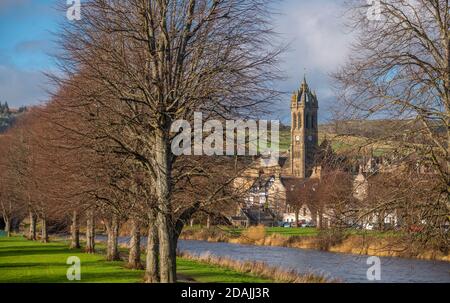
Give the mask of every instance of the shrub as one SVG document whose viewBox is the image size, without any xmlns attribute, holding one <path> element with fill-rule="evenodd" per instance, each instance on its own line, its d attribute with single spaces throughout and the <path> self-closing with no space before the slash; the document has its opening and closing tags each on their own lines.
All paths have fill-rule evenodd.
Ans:
<svg viewBox="0 0 450 303">
<path fill-rule="evenodd" d="M 331 247 L 340 244 L 345 240 L 346 236 L 344 232 L 342 230 L 338 229 L 324 229 L 326 230 L 321 230 L 318 235 L 317 239 L 318 249 L 328 251 Z"/>
<path fill-rule="evenodd" d="M 259 225 L 259 226 L 250 227 L 242 233 L 242 237 L 246 238 L 254 242 L 260 241 L 264 239 L 266 235 L 266 230 L 264 226 L 263 225 Z"/>
</svg>

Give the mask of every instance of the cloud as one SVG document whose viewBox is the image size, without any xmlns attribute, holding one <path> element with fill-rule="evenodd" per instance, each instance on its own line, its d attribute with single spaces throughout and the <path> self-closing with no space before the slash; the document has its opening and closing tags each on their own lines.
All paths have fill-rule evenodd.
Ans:
<svg viewBox="0 0 450 303">
<path fill-rule="evenodd" d="M 318 95 L 321 109 L 319 113 L 322 122 L 329 117 L 329 105 L 335 102 L 335 97 L 331 88 L 331 80 L 328 75 L 344 63 L 349 54 L 349 47 L 354 37 L 347 33 L 344 24 L 342 7 L 339 1 L 329 0 L 306 1 L 290 0 L 285 2 L 279 9 L 281 13 L 276 23 L 276 29 L 290 44 L 290 50 L 284 55 L 282 68 L 289 79 L 279 84 L 279 89 L 290 92 L 298 88 L 306 71 L 308 82 L 311 88 L 316 90 Z M 277 109 L 282 113 L 282 120 L 289 122 L 289 96 Z"/>
<path fill-rule="evenodd" d="M 343 1 L 329 0 L 283 0 L 277 10 L 281 13 L 275 17 L 275 28 L 290 45 L 290 51 L 286 53 L 282 59 L 284 63 L 280 66 L 287 76 L 287 80 L 276 84 L 278 89 L 287 92 L 291 92 L 299 87 L 306 68 L 307 78 L 311 88 L 317 91 L 321 108 L 319 116 L 323 122 L 329 115 L 329 105 L 335 102 L 335 97 L 331 89 L 332 83 L 327 75 L 342 64 L 349 54 L 349 46 L 353 36 L 346 33 L 343 23 L 341 7 Z M 24 29 L 16 30 L 22 40 L 14 41 L 15 34 L 8 31 L 10 35 L 0 40 L 3 50 L 0 47 L 0 98 L 13 104 L 35 103 L 46 96 L 44 90 L 47 86 L 44 77 L 36 70 L 44 68 L 52 68 L 51 61 L 44 55 L 52 48 L 49 36 L 41 32 L 54 26 L 54 20 L 59 15 L 52 10 L 51 0 L 0 0 L 0 14 L 8 9 L 10 18 L 16 22 L 18 13 L 33 16 L 45 16 L 45 20 L 40 17 L 38 25 L 34 31 L 29 32 L 34 34 L 22 37 L 25 28 L 24 24 L 20 23 Z M 289 122 L 289 104 L 290 96 L 286 95 L 281 103 L 273 107 L 273 118 L 280 118 L 285 122 Z M 12 28 L 16 28 L 15 24 L 11 24 Z"/>
<path fill-rule="evenodd" d="M 50 86 L 46 78 L 41 72 L 35 71 L 24 71 L 10 65 L 0 65 L 0 101 L 5 102 L 6 100 L 11 107 L 18 107 L 24 105 L 35 105 L 44 102 L 48 97 L 46 91 Z"/>
<path fill-rule="evenodd" d="M 348 45 L 352 38 L 351 36 L 345 33 L 341 12 L 341 6 L 332 0 L 323 1 L 302 1 L 302 5 L 293 5 L 288 3 L 284 10 L 285 17 L 280 19 L 279 28 L 283 32 L 293 41 L 292 47 L 294 51 L 290 58 L 297 58 L 299 63 L 303 64 L 307 68 L 325 71 L 329 71 L 335 68 L 344 60 L 348 53 Z"/>
<path fill-rule="evenodd" d="M 26 40 L 28 41 L 23 41 L 16 44 L 14 48 L 15 52 L 21 53 L 30 52 L 42 51 L 47 52 L 50 48 L 50 43 L 49 41 L 41 40 Z"/>
</svg>

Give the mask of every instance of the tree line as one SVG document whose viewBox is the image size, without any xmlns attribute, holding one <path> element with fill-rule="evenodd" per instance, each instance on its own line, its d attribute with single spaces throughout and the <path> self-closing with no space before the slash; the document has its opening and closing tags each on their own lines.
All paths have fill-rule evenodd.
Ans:
<svg viewBox="0 0 450 303">
<path fill-rule="evenodd" d="M 33 109 L 0 139 L 1 166 L 0 199 L 7 229 L 16 212 L 28 212 L 30 224 L 29 238 L 35 241 L 37 219 L 41 228 L 41 241 L 48 241 L 49 222 L 59 218 L 71 218 L 71 247 L 80 247 L 80 223 L 84 222 L 86 229 L 86 252 L 94 253 L 96 224 L 104 223 L 107 234 L 107 260 L 119 259 L 118 240 L 120 227 L 125 221 L 130 227 L 129 267 L 141 267 L 140 237 L 143 231 L 147 235 L 145 271 L 147 282 L 176 282 L 176 242 L 184 225 L 198 211 L 210 209 L 212 204 L 230 204 L 239 193 L 229 185 L 242 168 L 232 157 L 175 156 L 170 149 L 175 134 L 169 131 L 173 122 L 180 119 L 192 121 L 194 112 L 201 111 L 206 119 L 245 119 L 261 113 L 267 101 L 276 99 L 278 94 L 269 84 L 279 77 L 276 65 L 280 50 L 274 43 L 268 0 L 254 0 L 242 2 L 230 1 L 182 0 L 176 1 L 148 0 L 112 1 L 92 0 L 83 2 L 83 19 L 64 25 L 58 35 L 61 51 L 57 58 L 60 69 L 58 75 L 47 75 L 59 87 L 46 105 Z"/>
</svg>

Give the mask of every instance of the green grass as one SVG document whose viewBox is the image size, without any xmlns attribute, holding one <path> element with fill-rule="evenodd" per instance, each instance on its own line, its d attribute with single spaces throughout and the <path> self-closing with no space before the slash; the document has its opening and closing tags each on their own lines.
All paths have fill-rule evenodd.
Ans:
<svg viewBox="0 0 450 303">
<path fill-rule="evenodd" d="M 265 232 L 269 235 L 274 234 L 279 234 L 285 236 L 317 236 L 319 231 L 315 228 L 295 228 L 273 227 L 267 227 Z M 213 228 L 218 228 L 234 236 L 239 236 L 247 229 L 243 228 L 237 228 L 226 226 L 216 226 Z M 200 230 L 205 227 L 199 225 L 195 225 L 191 227 L 189 226 L 185 227 L 185 230 L 191 230 L 196 231 Z"/>
<path fill-rule="evenodd" d="M 254 276 L 247 275 L 231 270 L 219 267 L 220 266 L 207 265 L 194 261 L 179 258 L 177 261 L 177 267 L 178 273 L 194 278 L 197 282 L 214 283 L 218 282 L 218 276 L 221 284 L 222 283 L 269 283 L 272 281 Z"/>
<path fill-rule="evenodd" d="M 314 236 L 318 234 L 318 230 L 315 228 L 294 228 L 274 227 L 267 227 L 266 230 L 266 234 L 268 235 L 275 234 L 279 234 L 285 236 Z M 240 235 L 247 229 L 241 228 L 226 228 L 226 227 L 222 229 L 224 229 L 230 232 L 235 235 Z"/>
<path fill-rule="evenodd" d="M 338 136 L 321 131 L 319 131 L 319 146 L 325 138 L 331 142 L 331 146 L 334 152 L 338 154 L 345 153 L 351 151 L 357 151 L 359 146 L 360 147 L 366 146 L 369 139 L 364 137 L 358 136 Z M 280 133 L 280 142 L 279 144 L 280 152 L 285 152 L 289 150 L 291 142 L 291 130 L 281 130 Z M 377 144 L 368 145 L 373 149 L 374 156 L 381 156 L 392 149 L 388 144 L 381 146 Z"/>
<path fill-rule="evenodd" d="M 266 234 L 269 235 L 273 234 L 277 234 L 285 236 L 315 236 L 319 235 L 319 229 L 307 227 L 308 228 L 295 228 L 273 227 L 266 227 Z M 398 231 L 390 231 L 370 230 L 352 229 L 350 228 L 345 230 L 345 233 L 349 235 L 354 235 L 367 236 L 376 238 L 380 238 L 397 237 L 402 235 L 402 233 Z M 237 228 L 226 226 L 215 226 L 212 228 L 217 228 L 232 235 L 238 237 L 247 229 L 243 228 Z M 189 230 L 198 231 L 206 227 L 199 225 L 195 225 L 191 227 L 189 226 L 185 227 L 185 230 Z"/>
<path fill-rule="evenodd" d="M 66 272 L 70 265 L 65 264 L 69 256 L 78 256 L 81 261 L 81 282 L 98 283 L 138 283 L 143 281 L 143 271 L 125 269 L 123 261 L 111 262 L 106 262 L 101 254 L 88 255 L 79 249 L 69 249 L 66 242 L 58 241 L 44 244 L 27 240 L 21 237 L 0 237 L 0 283 L 9 283 L 13 282 L 20 283 L 28 282 L 49 283 L 58 283 L 69 282 L 66 277 Z M 190 260 L 177 259 L 178 273 L 189 277 L 198 282 L 214 282 L 218 283 L 233 282 L 251 283 L 270 282 L 264 279 L 222 268 Z"/>
<path fill-rule="evenodd" d="M 267 228 L 266 230 L 267 234 L 278 234 L 288 236 L 315 236 L 318 234 L 318 230 L 315 228 L 309 228 L 311 227 L 303 228 L 291 228 L 277 227 L 273 227 L 271 228 Z"/>
</svg>

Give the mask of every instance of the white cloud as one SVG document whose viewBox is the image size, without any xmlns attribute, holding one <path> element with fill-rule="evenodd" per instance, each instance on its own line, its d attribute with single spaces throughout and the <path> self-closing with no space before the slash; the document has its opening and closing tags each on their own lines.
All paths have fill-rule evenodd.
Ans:
<svg viewBox="0 0 450 303">
<path fill-rule="evenodd" d="M 47 79 L 41 72 L 35 71 L 23 71 L 11 65 L 0 65 L 0 101 L 4 102 L 6 101 L 12 107 L 18 107 L 24 105 L 35 105 L 45 101 L 48 97 L 46 91 L 49 87 Z"/>
<path fill-rule="evenodd" d="M 311 87 L 317 91 L 321 108 L 320 115 L 323 121 L 328 115 L 328 105 L 333 102 L 335 98 L 331 88 L 331 81 L 328 75 L 338 68 L 345 60 L 349 54 L 349 47 L 353 37 L 345 30 L 342 7 L 342 1 L 330 0 L 285 0 L 278 9 L 281 13 L 276 24 L 276 29 L 290 44 L 290 49 L 284 56 L 281 69 L 285 71 L 288 77 L 287 81 L 280 83 L 280 89 L 287 91 L 292 91 L 298 88 L 306 69 L 307 78 Z M 289 117 L 289 99 L 279 106 L 284 118 Z"/>
</svg>

